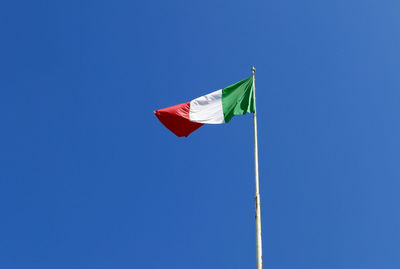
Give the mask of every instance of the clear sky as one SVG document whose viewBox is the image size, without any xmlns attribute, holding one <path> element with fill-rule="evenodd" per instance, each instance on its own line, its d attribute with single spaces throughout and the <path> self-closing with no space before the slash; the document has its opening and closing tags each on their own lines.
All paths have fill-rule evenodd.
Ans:
<svg viewBox="0 0 400 269">
<path fill-rule="evenodd" d="M 83 268 L 151 269 L 168 268 L 255 268 L 253 133 L 251 115 L 236 117 L 228 124 L 202 127 L 187 138 L 177 138 L 162 125 L 153 114 L 153 110 L 185 102 L 250 76 L 252 64 L 256 67 L 257 104 L 259 123 L 260 167 L 264 268 L 285 269 L 355 269 L 400 269 L 400 123 L 400 2 L 376 0 L 299 1 L 295 0 L 271 1 L 40 1 L 2 1 L 0 12 L 0 268 L 78 269 Z"/>
</svg>

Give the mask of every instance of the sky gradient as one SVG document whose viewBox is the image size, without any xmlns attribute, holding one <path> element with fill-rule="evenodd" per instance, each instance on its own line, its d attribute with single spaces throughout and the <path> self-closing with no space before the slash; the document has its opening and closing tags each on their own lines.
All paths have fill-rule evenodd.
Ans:
<svg viewBox="0 0 400 269">
<path fill-rule="evenodd" d="M 177 138 L 158 121 L 153 110 L 188 101 L 251 76 L 251 65 L 257 68 L 256 76 L 264 269 L 355 269 L 400 269 L 400 194 L 400 105 L 400 1 L 345 0 L 329 1 L 118 1 L 40 1 L 10 1 L 0 4 L 0 60 L 0 268 L 80 269 L 95 268 L 172 268 L 255 268 L 254 179 L 252 116 L 235 116 L 229 124 L 203 126 L 187 138 Z"/>
</svg>

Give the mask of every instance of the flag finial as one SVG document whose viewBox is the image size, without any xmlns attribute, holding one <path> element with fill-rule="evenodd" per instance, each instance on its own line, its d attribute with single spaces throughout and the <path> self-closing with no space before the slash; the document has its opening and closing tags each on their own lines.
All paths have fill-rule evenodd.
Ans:
<svg viewBox="0 0 400 269">
<path fill-rule="evenodd" d="M 256 70 L 254 66 L 252 68 L 252 73 L 254 74 Z"/>
</svg>

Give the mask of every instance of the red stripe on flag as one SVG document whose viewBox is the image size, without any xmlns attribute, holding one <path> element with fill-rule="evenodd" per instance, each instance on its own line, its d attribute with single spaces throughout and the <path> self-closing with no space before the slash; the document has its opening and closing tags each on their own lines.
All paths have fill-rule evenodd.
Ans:
<svg viewBox="0 0 400 269">
<path fill-rule="evenodd" d="M 184 103 L 158 110 L 154 111 L 154 113 L 164 126 L 174 133 L 176 136 L 180 137 L 184 136 L 187 137 L 191 133 L 199 128 L 205 124 L 190 121 L 189 115 L 190 107 L 190 102 L 186 102 L 188 103 Z"/>
</svg>

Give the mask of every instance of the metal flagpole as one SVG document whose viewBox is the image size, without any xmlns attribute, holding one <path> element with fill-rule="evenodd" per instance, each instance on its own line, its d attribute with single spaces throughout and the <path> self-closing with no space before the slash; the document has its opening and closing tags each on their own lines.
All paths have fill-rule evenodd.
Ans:
<svg viewBox="0 0 400 269">
<path fill-rule="evenodd" d="M 257 263 L 257 269 L 263 269 L 262 260 L 262 248 L 261 225 L 261 216 L 260 203 L 259 182 L 259 178 L 258 155 L 258 148 L 257 125 L 257 116 L 256 105 L 255 82 L 255 73 L 256 69 L 253 65 L 252 70 L 253 85 L 254 103 L 254 109 L 255 111 L 253 115 L 254 131 L 254 148 L 255 170 L 255 211 L 256 233 L 256 241 Z"/>
</svg>

